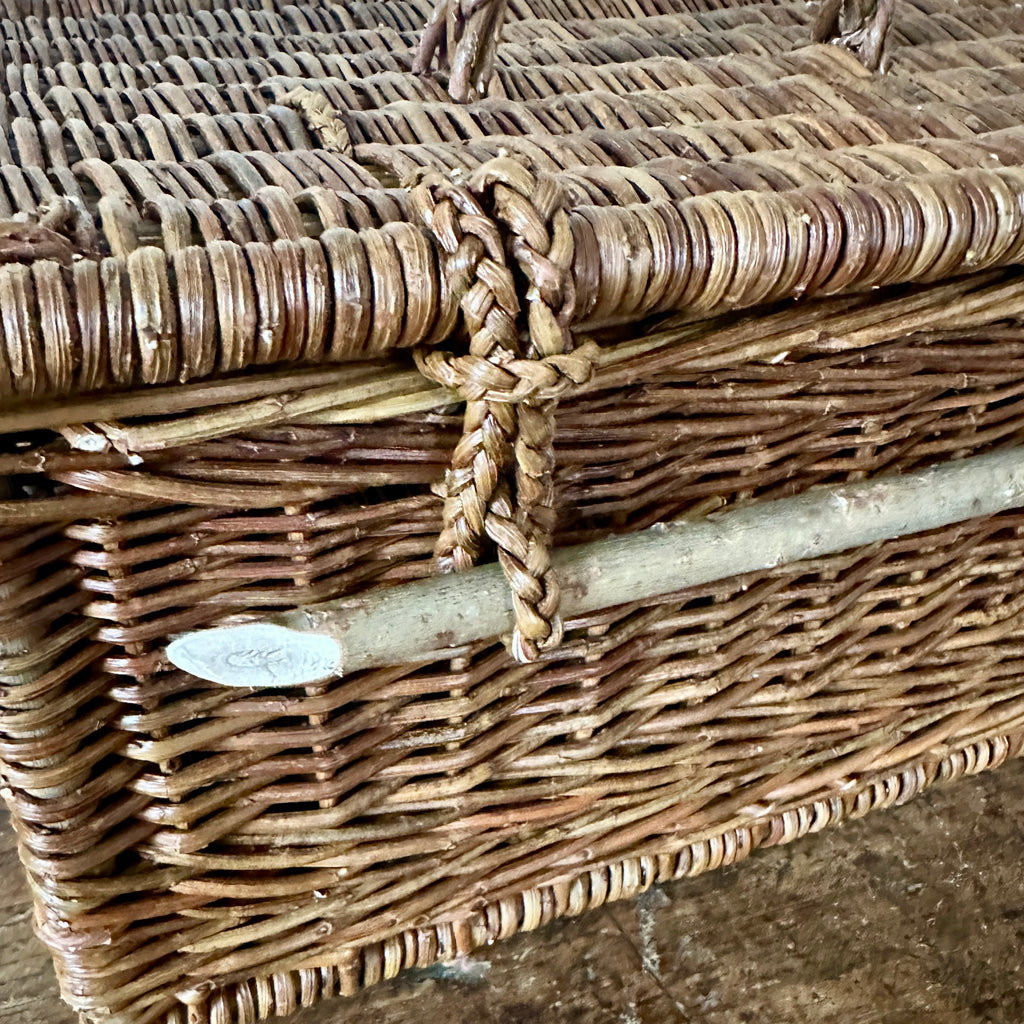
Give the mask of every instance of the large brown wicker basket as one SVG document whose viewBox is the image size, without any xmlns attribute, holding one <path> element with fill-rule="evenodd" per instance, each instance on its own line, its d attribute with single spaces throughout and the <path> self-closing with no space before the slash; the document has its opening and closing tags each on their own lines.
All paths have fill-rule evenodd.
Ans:
<svg viewBox="0 0 1024 1024">
<path fill-rule="evenodd" d="M 825 0 L 441 0 L 285 3 L 274 0 L 1 0 L 7 86 L 0 110 L 0 770 L 36 902 L 38 935 L 52 948 L 64 997 L 90 1022 L 222 1024 L 260 1020 L 727 862 L 1019 755 L 1024 738 L 1024 8 L 998 0 Z"/>
</svg>

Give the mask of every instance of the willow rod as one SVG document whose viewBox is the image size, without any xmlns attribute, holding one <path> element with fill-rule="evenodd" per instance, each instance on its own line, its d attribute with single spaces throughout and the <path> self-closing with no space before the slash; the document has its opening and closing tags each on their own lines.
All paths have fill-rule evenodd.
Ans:
<svg viewBox="0 0 1024 1024">
<path fill-rule="evenodd" d="M 819 488 L 797 497 L 755 504 L 698 521 L 660 524 L 638 534 L 610 538 L 557 551 L 555 561 L 563 591 L 563 613 L 567 618 L 622 604 L 648 601 L 684 588 L 941 527 L 1024 505 L 1024 448 L 1014 448 L 908 473 L 845 485 Z M 355 597 L 288 611 L 255 622 L 187 634 L 171 642 L 166 653 L 173 664 L 199 677 L 230 686 L 294 686 L 311 684 L 342 673 L 388 665 L 431 662 L 473 642 L 499 637 L 511 630 L 513 618 L 507 586 L 499 566 L 492 564 L 460 574 L 440 576 Z"/>
</svg>

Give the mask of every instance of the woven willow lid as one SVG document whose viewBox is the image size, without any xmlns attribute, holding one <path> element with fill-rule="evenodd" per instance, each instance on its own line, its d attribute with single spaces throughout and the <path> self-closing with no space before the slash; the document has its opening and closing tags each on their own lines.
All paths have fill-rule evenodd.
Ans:
<svg viewBox="0 0 1024 1024">
<path fill-rule="evenodd" d="M 475 277 L 455 249 L 478 227 L 485 247 L 539 246 L 556 210 L 571 210 L 558 252 L 544 273 L 560 325 L 585 329 L 675 310 L 697 317 L 783 299 L 931 280 L 1017 261 L 1024 247 L 1020 60 L 1024 11 L 996 0 L 899 0 L 889 37 L 885 74 L 870 73 L 847 48 L 814 44 L 816 7 L 798 2 L 715 5 L 694 0 L 538 0 L 510 5 L 486 99 L 467 106 L 451 102 L 442 79 L 411 73 L 422 26 L 432 13 L 427 0 L 289 5 L 251 0 L 228 7 L 192 2 L 36 4 L 28 18 L 9 0 L 4 23 L 8 83 L 1 150 L 0 401 L 192 380 L 261 364 L 366 358 L 395 348 L 432 347 L 458 330 L 458 306 Z M 477 224 L 431 223 L 432 208 L 446 196 Z M 528 305 L 522 280 L 507 304 Z M 489 243 L 478 213 L 496 225 Z M 402 186 L 426 178 L 419 196 Z"/>
</svg>

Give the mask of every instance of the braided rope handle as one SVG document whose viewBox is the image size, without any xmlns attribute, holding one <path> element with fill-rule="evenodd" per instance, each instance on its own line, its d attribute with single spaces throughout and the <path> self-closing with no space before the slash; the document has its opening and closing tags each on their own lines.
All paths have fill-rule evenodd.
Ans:
<svg viewBox="0 0 1024 1024">
<path fill-rule="evenodd" d="M 813 31 L 813 42 L 831 42 L 846 48 L 858 56 L 867 69 L 874 71 L 880 69 L 896 0 L 824 0 L 818 12 Z"/>
<path fill-rule="evenodd" d="M 495 59 L 509 0 L 438 0 L 425 27 L 414 59 L 413 72 L 419 75 L 430 74 L 435 64 L 439 72 L 448 75 L 448 93 L 457 103 L 469 103 L 486 95 L 494 70 Z M 896 0 L 823 0 L 812 33 L 814 42 L 832 42 L 845 47 L 857 55 L 868 69 L 874 71 L 880 67 Z"/>
<path fill-rule="evenodd" d="M 412 209 L 439 244 L 445 256 L 443 271 L 450 293 L 459 296 L 465 329 L 470 336 L 469 356 L 483 362 L 518 357 L 518 331 L 519 299 L 498 226 L 486 215 L 471 185 L 457 185 L 436 175 L 428 175 L 412 194 Z M 455 449 L 443 488 L 445 500 L 444 525 L 437 547 L 437 561 L 441 571 L 458 571 L 474 566 L 479 556 L 487 508 L 514 443 L 517 417 L 511 404 L 490 402 L 484 393 L 460 387 L 461 381 L 454 372 L 447 375 L 451 386 L 466 399 L 462 438 Z M 420 358 L 421 369 L 428 375 L 432 361 Z"/>
<path fill-rule="evenodd" d="M 467 103 L 486 94 L 493 71 L 495 56 L 507 8 L 507 0 L 438 0 L 423 33 L 413 66 L 414 73 L 421 75 L 428 74 L 436 60 L 438 70 L 449 75 L 448 92 L 456 102 Z"/>
<path fill-rule="evenodd" d="M 553 526 L 554 415 L 559 397 L 589 381 L 598 351 L 592 342 L 576 348 L 569 327 L 575 299 L 570 280 L 574 248 L 564 194 L 554 178 L 534 174 L 515 160 L 503 157 L 485 163 L 462 184 L 429 173 L 413 191 L 411 206 L 445 253 L 445 273 L 451 293 L 458 296 L 469 343 L 468 355 L 435 351 L 417 352 L 417 364 L 424 375 L 457 392 L 466 402 L 463 431 L 441 489 L 444 499 L 444 523 L 435 551 L 441 571 L 461 571 L 478 561 L 485 535 L 494 543 L 512 592 L 516 621 L 511 647 L 516 660 L 530 661 L 562 639 L 558 586 L 551 569 L 548 547 Z M 521 299 L 510 256 L 527 286 Z M 527 345 L 519 347 L 523 326 Z"/>
</svg>

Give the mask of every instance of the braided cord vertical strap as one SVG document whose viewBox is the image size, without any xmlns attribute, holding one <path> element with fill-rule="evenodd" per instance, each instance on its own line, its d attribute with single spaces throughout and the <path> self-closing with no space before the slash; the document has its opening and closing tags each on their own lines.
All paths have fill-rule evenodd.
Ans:
<svg viewBox="0 0 1024 1024">
<path fill-rule="evenodd" d="M 444 274 L 450 293 L 459 297 L 465 328 L 470 337 L 469 353 L 481 369 L 519 356 L 518 326 L 519 302 L 499 227 L 486 215 L 473 186 L 455 184 L 436 175 L 428 175 L 412 194 L 412 207 L 445 252 Z M 487 382 L 459 372 L 444 361 L 442 352 L 417 355 L 421 372 L 457 391 L 466 402 L 462 436 L 454 452 L 444 484 L 444 525 L 435 551 L 440 571 L 461 571 L 477 563 L 489 504 L 508 461 L 515 440 L 516 418 L 512 404 L 489 400 Z"/>
<path fill-rule="evenodd" d="M 412 67 L 416 74 L 428 74 L 436 59 L 439 70 L 449 74 L 448 92 L 456 102 L 467 103 L 486 94 L 491 77 L 498 43 L 507 8 L 507 0 L 438 0 L 425 29 Z"/>
<path fill-rule="evenodd" d="M 448 285 L 458 296 L 470 340 L 468 354 L 460 356 L 437 350 L 416 353 L 422 373 L 460 394 L 467 401 L 463 432 L 444 483 L 444 525 L 435 551 L 441 571 L 463 570 L 477 562 L 484 534 L 493 541 L 513 595 L 516 623 L 511 646 L 515 659 L 528 662 L 562 639 L 558 586 L 552 571 L 548 549 L 553 522 L 554 416 L 559 396 L 589 381 L 598 350 L 590 341 L 576 349 L 569 326 L 574 302 L 571 280 L 573 242 L 563 192 L 554 178 L 533 174 L 516 161 L 502 157 L 482 165 L 463 185 L 428 176 L 413 192 L 413 207 L 445 253 Z M 513 257 L 524 282 L 524 302 L 519 298 L 509 256 Z M 528 338 L 524 352 L 519 347 L 520 326 Z"/>
</svg>

